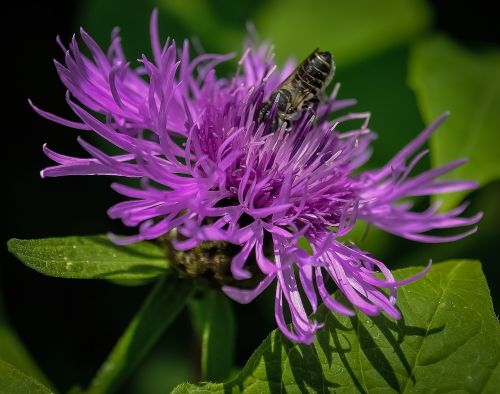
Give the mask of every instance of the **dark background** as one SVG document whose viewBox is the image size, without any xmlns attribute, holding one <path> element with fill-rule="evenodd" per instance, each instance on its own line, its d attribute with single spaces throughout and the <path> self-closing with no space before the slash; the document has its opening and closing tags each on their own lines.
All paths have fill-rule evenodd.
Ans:
<svg viewBox="0 0 500 394">
<path fill-rule="evenodd" d="M 11 9 L 4 14 L 5 23 L 13 22 L 4 36 L 4 101 L 8 104 L 3 113 L 3 156 L 4 196 L 2 259 L 0 265 L 0 293 L 8 318 L 36 360 L 52 381 L 63 391 L 76 382 L 87 384 L 148 292 L 150 287 L 123 287 L 100 281 L 63 280 L 43 276 L 25 267 L 6 251 L 5 243 L 10 237 L 27 238 L 104 233 L 108 231 L 123 232 L 120 225 L 107 218 L 106 211 L 119 197 L 109 189 L 110 179 L 95 177 L 57 178 L 42 180 L 38 171 L 51 163 L 41 151 L 42 143 L 50 142 L 50 147 L 59 152 L 78 155 L 80 151 L 76 142 L 78 133 L 38 117 L 28 106 L 27 99 L 31 98 L 44 109 L 62 116 L 73 118 L 64 101 L 65 89 L 59 81 L 51 60 L 63 58 L 54 38 L 59 33 L 66 42 L 82 22 L 79 18 L 82 2 L 29 1 L 10 3 Z M 143 364 L 128 386 L 129 392 L 155 392 L 155 382 L 166 388 L 188 379 L 197 380 L 197 344 L 188 317 L 185 313 L 176 321 Z M 468 6 L 450 1 L 433 1 L 435 29 L 444 31 L 464 44 L 474 47 L 500 42 L 498 27 L 498 14 L 493 8 L 494 1 L 480 0 Z M 481 259 L 494 294 L 498 294 L 500 288 L 493 280 L 498 262 L 494 253 L 495 229 L 499 218 L 500 184 L 496 182 L 473 194 L 471 212 L 485 209 L 486 217 L 481 224 L 481 235 L 456 247 L 463 253 L 456 256 L 449 249 L 433 246 L 428 249 L 435 261 L 451 257 L 470 257 Z M 237 362 L 242 365 L 255 348 L 274 327 L 273 309 L 267 298 L 250 305 L 234 305 L 238 321 Z M 387 261 L 394 260 L 402 249 L 418 255 L 419 245 L 394 239 L 393 247 L 382 256 Z M 362 75 L 364 70 L 383 65 L 383 58 L 373 58 L 344 72 L 346 76 Z M 387 57 L 396 56 L 405 49 L 397 48 L 387 53 Z M 140 22 L 147 28 L 147 18 Z"/>
</svg>

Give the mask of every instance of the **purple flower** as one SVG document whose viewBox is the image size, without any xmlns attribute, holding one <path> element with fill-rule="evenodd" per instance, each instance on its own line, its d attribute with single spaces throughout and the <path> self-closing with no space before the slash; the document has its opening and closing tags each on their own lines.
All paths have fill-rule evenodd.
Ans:
<svg viewBox="0 0 500 394">
<path fill-rule="evenodd" d="M 65 65 L 55 62 L 61 80 L 68 89 L 67 102 L 80 121 L 69 121 L 32 106 L 42 116 L 72 128 L 95 133 L 119 149 L 121 154 L 110 155 L 78 137 L 78 141 L 91 158 L 76 158 L 57 153 L 44 146 L 44 153 L 58 164 L 41 171 L 42 177 L 74 175 L 109 175 L 142 179 L 140 189 L 116 183 L 111 187 L 126 198 L 108 210 L 109 216 L 139 229 L 137 235 L 125 238 L 112 236 L 116 243 L 126 243 L 157 239 L 175 230 L 180 236 L 172 240 L 173 246 L 177 251 L 188 251 L 207 241 L 222 241 L 238 246 L 231 260 L 230 271 L 234 280 L 246 280 L 258 267 L 260 283 L 253 289 L 224 285 L 223 292 L 240 303 L 249 303 L 272 283 L 276 283 L 275 313 L 278 326 L 287 337 L 296 342 L 312 343 L 315 331 L 323 324 L 311 321 L 320 299 L 331 311 L 353 316 L 353 306 L 367 315 L 376 315 L 382 311 L 396 319 L 401 316 L 395 305 L 397 288 L 424 275 L 430 266 L 414 277 L 397 282 L 387 267 L 364 251 L 339 239 L 347 234 L 358 219 L 404 238 L 422 242 L 440 242 L 457 240 L 476 231 L 476 227 L 453 236 L 428 235 L 429 230 L 475 225 L 480 219 L 480 214 L 467 218 L 460 217 L 465 205 L 442 214 L 436 204 L 423 212 L 415 212 L 407 198 L 476 188 L 475 182 L 438 180 L 439 176 L 464 163 L 459 160 L 412 177 L 409 172 L 428 151 L 417 152 L 447 115 L 441 116 L 380 169 L 361 172 L 357 169 L 370 158 L 370 143 L 375 136 L 368 128 L 369 113 L 335 115 L 336 111 L 354 105 L 356 100 L 337 100 L 338 84 L 325 102 L 318 105 L 315 116 L 305 111 L 287 131 L 283 126 L 274 131 L 271 119 L 260 123 L 255 120 L 261 105 L 293 69 L 293 62 L 289 62 L 280 70 L 275 66 L 269 45 L 264 44 L 255 49 L 248 44 L 232 79 L 216 78 L 215 66 L 231 58 L 227 55 L 203 54 L 191 59 L 187 40 L 179 49 L 173 40 L 161 45 L 157 30 L 157 13 L 153 12 L 151 23 L 152 60 L 142 55 L 140 68 L 132 68 L 123 55 L 118 31 L 114 30 L 109 51 L 105 54 L 84 30 L 81 35 L 92 56 L 88 58 L 80 52 L 75 37 L 65 51 Z M 352 306 L 343 305 L 331 296 L 326 283 L 331 280 L 344 293 Z M 336 125 L 354 119 L 362 120 L 362 125 L 347 132 L 336 132 Z M 305 236 L 313 252 L 302 249 L 297 242 Z M 286 324 L 285 313 L 291 316 L 292 327 Z"/>
</svg>

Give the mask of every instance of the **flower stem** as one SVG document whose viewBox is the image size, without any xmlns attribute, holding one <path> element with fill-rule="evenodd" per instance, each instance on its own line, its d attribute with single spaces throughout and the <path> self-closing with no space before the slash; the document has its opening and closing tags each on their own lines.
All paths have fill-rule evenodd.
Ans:
<svg viewBox="0 0 500 394">
<path fill-rule="evenodd" d="M 159 281 L 148 296 L 138 313 L 134 317 L 99 370 L 91 383 L 87 392 L 91 394 L 109 393 L 117 391 L 161 335 L 184 307 L 187 301 L 194 291 L 195 287 L 190 280 L 178 278 L 175 272 L 171 272 Z"/>
<path fill-rule="evenodd" d="M 223 381 L 229 377 L 233 366 L 234 358 L 235 322 L 231 302 L 223 293 L 218 290 L 207 290 L 202 298 L 192 298 L 189 303 L 189 307 L 196 331 L 200 339 L 201 351 L 201 380 L 206 381 Z"/>
</svg>

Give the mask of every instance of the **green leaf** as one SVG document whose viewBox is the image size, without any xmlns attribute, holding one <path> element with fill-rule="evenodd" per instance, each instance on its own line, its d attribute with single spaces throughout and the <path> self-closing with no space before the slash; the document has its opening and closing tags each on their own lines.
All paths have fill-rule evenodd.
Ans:
<svg viewBox="0 0 500 394">
<path fill-rule="evenodd" d="M 189 393 L 230 392 L 234 393 L 287 392 L 385 393 L 396 392 L 451 392 L 492 393 L 500 387 L 500 327 L 493 310 L 488 288 L 479 263 L 474 261 L 456 260 L 434 265 L 429 273 L 422 279 L 401 288 L 398 293 L 398 305 L 404 318 L 398 322 L 383 316 L 371 318 L 359 313 L 352 319 L 332 313 L 322 306 L 318 313 L 318 320 L 325 322 L 325 327 L 318 332 L 315 342 L 310 346 L 293 344 L 275 329 L 256 351 L 236 378 L 224 384 L 179 385 L 173 393 Z M 400 279 L 417 273 L 422 268 L 407 268 L 395 271 L 395 276 Z"/>
<path fill-rule="evenodd" d="M 201 373 L 202 379 L 212 381 L 222 380 L 229 377 L 234 361 L 235 324 L 232 306 L 228 298 L 218 290 L 209 290 L 200 298 L 193 298 L 189 304 L 193 321 L 195 328 L 199 335 L 201 344 Z"/>
<path fill-rule="evenodd" d="M 176 272 L 170 272 L 161 280 L 157 283 L 139 311 L 134 317 L 91 383 L 87 393 L 96 394 L 116 392 L 120 387 L 174 319 L 184 307 L 186 302 L 195 290 L 192 280 L 178 278 Z"/>
<path fill-rule="evenodd" d="M 436 36 L 419 43 L 413 48 L 410 60 L 410 82 L 416 93 L 420 109 L 426 121 L 430 122 L 449 109 L 451 115 L 433 136 L 431 140 L 431 155 L 434 166 L 439 166 L 461 157 L 467 157 L 470 162 L 454 171 L 449 178 L 477 180 L 482 186 L 500 177 L 500 138 L 500 53 L 498 49 L 477 53 L 469 51 L 442 36 Z M 467 193 L 464 192 L 443 196 L 447 208 L 456 205 Z"/>
<path fill-rule="evenodd" d="M 115 280 L 122 284 L 127 281 L 147 280 L 155 278 L 166 272 L 168 265 L 165 255 L 160 247 L 150 242 L 143 242 L 125 246 L 120 246 L 113 243 L 104 234 L 95 236 L 75 236 L 59 238 L 50 238 L 34 240 L 27 240 L 11 239 L 8 243 L 8 249 L 12 253 L 27 266 L 43 274 L 56 277 L 82 279 L 106 279 Z"/>
<path fill-rule="evenodd" d="M 310 4 L 300 0 L 287 1 L 285 5 L 282 1 L 274 0 L 266 3 L 257 16 L 255 22 L 257 30 L 263 38 L 269 38 L 275 46 L 278 58 L 283 60 L 292 55 L 298 55 L 301 60 L 317 47 L 333 52 L 336 61 L 341 67 L 364 59 L 372 55 L 406 42 L 429 25 L 430 11 L 425 2 L 418 0 L 405 1 L 393 0 L 374 1 L 366 0 L 349 1 L 339 0 Z"/>
<path fill-rule="evenodd" d="M 52 385 L 31 357 L 28 351 L 18 336 L 8 323 L 4 313 L 2 304 L 0 301 L 0 359 L 16 368 L 20 372 L 37 380 L 48 387 L 52 387 Z"/>
<path fill-rule="evenodd" d="M 49 394 L 54 392 L 37 381 L 33 378 L 25 374 L 7 362 L 0 360 L 0 393 L 17 394 Z"/>
</svg>

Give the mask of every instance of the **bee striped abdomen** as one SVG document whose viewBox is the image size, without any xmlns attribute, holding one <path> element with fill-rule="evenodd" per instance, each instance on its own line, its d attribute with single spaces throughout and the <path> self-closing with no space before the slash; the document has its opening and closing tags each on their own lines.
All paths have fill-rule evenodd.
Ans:
<svg viewBox="0 0 500 394">
<path fill-rule="evenodd" d="M 302 63 L 300 68 L 298 71 L 298 76 L 310 89 L 322 90 L 326 85 L 332 69 L 332 58 L 330 52 L 317 52 L 317 51 L 312 54 Z"/>
<path fill-rule="evenodd" d="M 322 80 L 312 75 L 300 72 L 297 76 L 297 81 L 300 81 L 304 88 L 307 89 L 314 90 L 320 90 L 323 84 Z"/>
<path fill-rule="evenodd" d="M 313 53 L 306 58 L 285 80 L 270 96 L 268 100 L 263 103 L 258 114 L 258 121 L 261 122 L 269 118 L 272 105 L 277 98 L 277 112 L 275 117 L 272 122 L 273 131 L 281 124 L 285 123 L 289 126 L 291 122 L 299 117 L 304 108 L 309 107 L 314 103 L 321 101 L 325 89 L 329 83 L 334 73 L 334 64 L 332 59 L 332 55 L 328 52 L 320 52 L 316 49 Z"/>
</svg>

